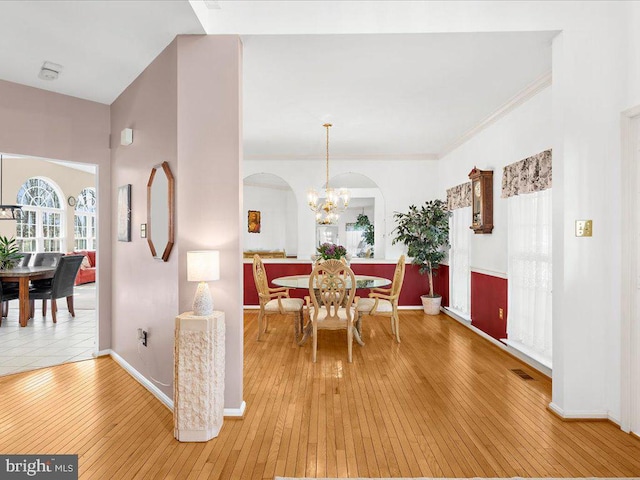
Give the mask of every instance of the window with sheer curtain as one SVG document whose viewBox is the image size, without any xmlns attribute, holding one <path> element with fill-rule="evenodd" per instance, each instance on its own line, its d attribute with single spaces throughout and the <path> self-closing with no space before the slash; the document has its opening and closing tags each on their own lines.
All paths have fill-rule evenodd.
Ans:
<svg viewBox="0 0 640 480">
<path fill-rule="evenodd" d="M 471 207 L 465 207 L 453 210 L 450 219 L 450 239 L 451 247 L 449 251 L 450 285 L 450 307 L 464 317 L 469 318 L 470 314 L 470 262 L 469 257 L 470 237 L 471 231 L 469 227 L 471 223 Z"/>
<path fill-rule="evenodd" d="M 450 223 L 450 241 L 451 247 L 449 251 L 450 297 L 450 308 L 463 317 L 470 318 L 470 237 L 471 231 L 469 227 L 471 223 L 471 183 L 467 182 L 451 188 L 447 190 L 447 208 L 451 212 Z"/>
<path fill-rule="evenodd" d="M 507 333 L 509 342 L 522 345 L 524 349 L 537 355 L 550 365 L 552 356 L 552 200 L 551 177 L 551 152 L 548 151 L 505 168 L 503 179 L 503 196 L 507 196 L 508 220 L 508 295 L 509 307 Z M 518 183 L 529 185 L 524 188 L 517 187 Z M 509 192 L 505 193 L 505 185 L 509 186 Z M 511 166 L 512 172 L 506 173 Z"/>
</svg>

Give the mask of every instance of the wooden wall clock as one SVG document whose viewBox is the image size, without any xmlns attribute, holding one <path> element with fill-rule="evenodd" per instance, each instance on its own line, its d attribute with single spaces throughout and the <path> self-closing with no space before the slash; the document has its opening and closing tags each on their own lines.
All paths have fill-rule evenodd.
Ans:
<svg viewBox="0 0 640 480">
<path fill-rule="evenodd" d="M 477 234 L 484 234 L 491 233 L 493 228 L 493 171 L 489 170 L 480 170 L 475 167 L 469 174 L 469 178 L 472 183 L 472 225 L 469 227 Z"/>
</svg>

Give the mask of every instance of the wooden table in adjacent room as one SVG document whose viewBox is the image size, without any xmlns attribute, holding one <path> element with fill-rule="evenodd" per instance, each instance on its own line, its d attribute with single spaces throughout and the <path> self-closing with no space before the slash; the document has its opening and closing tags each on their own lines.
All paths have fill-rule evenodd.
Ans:
<svg viewBox="0 0 640 480">
<path fill-rule="evenodd" d="M 29 287 L 30 281 L 43 279 L 52 278 L 57 267 L 33 266 L 29 267 L 18 267 L 10 269 L 0 270 L 0 279 L 3 283 L 16 282 L 19 284 L 19 318 L 20 326 L 25 327 L 30 317 Z"/>
</svg>

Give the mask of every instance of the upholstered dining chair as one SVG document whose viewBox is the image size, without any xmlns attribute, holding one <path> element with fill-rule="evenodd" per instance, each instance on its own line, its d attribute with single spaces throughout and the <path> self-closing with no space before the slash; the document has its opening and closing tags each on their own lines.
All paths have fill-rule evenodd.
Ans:
<svg viewBox="0 0 640 480">
<path fill-rule="evenodd" d="M 317 353 L 318 330 L 337 330 L 342 329 L 346 330 L 347 336 L 348 362 L 352 363 L 352 346 L 354 336 L 359 344 L 363 346 L 364 344 L 361 340 L 355 324 L 357 318 L 355 290 L 356 283 L 354 273 L 346 263 L 339 260 L 330 259 L 316 265 L 309 279 L 309 295 L 305 297 L 309 318 L 312 325 L 312 335 L 313 341 L 312 360 L 316 363 Z"/>
<path fill-rule="evenodd" d="M 73 302 L 74 284 L 77 273 L 84 257 L 83 255 L 67 255 L 60 258 L 50 285 L 44 285 L 41 287 L 34 287 L 29 291 L 29 295 L 31 303 L 31 315 L 33 318 L 34 310 L 33 301 L 39 299 L 46 300 L 51 299 L 51 310 L 54 324 L 57 322 L 56 314 L 57 310 L 56 299 L 66 297 L 69 311 L 73 318 L 75 314 Z"/>
<path fill-rule="evenodd" d="M 0 325 L 1 327 L 3 317 L 7 317 L 8 313 L 8 301 L 20 298 L 19 297 L 18 289 L 7 289 L 3 288 L 3 284 L 4 283 L 0 282 L 0 302 L 2 306 L 2 312 L 0 316 Z"/>
<path fill-rule="evenodd" d="M 56 267 L 63 254 L 59 252 L 40 252 L 34 254 L 33 266 L 37 266 Z M 49 279 L 35 280 L 31 282 L 32 286 L 39 289 L 42 289 L 51 287 L 52 279 L 48 278 Z M 42 307 L 42 312 L 43 316 L 46 316 L 47 300 L 43 298 Z"/>
<path fill-rule="evenodd" d="M 259 341 L 262 333 L 267 331 L 268 327 L 268 316 L 273 315 L 294 315 L 294 339 L 297 343 L 303 326 L 303 299 L 290 298 L 288 289 L 284 287 L 272 288 L 268 287 L 268 281 L 264 265 L 259 255 L 255 254 L 253 258 L 253 275 L 260 302 L 260 310 L 258 316 L 258 327 L 257 340 Z"/>
<path fill-rule="evenodd" d="M 386 316 L 390 317 L 392 335 L 394 335 L 397 342 L 400 343 L 398 305 L 398 301 L 404 278 L 405 268 L 405 257 L 403 254 L 397 262 L 391 287 L 386 289 L 382 288 L 372 288 L 368 298 L 364 298 L 359 300 L 357 308 L 358 312 L 358 330 L 360 331 L 361 315 L 382 316 Z"/>
<path fill-rule="evenodd" d="M 22 253 L 21 251 L 22 257 L 16 265 L 16 267 L 24 267 L 28 266 L 30 260 L 32 255 L 31 253 Z M 19 290 L 19 282 L 4 282 L 2 286 L 5 292 L 12 290 Z M 6 302 L 2 302 L 2 316 L 6 317 L 8 313 L 8 302 L 4 301 Z"/>
<path fill-rule="evenodd" d="M 22 257 L 17 266 L 21 267 L 25 267 L 29 265 L 30 260 L 32 256 L 32 253 L 22 253 Z"/>
</svg>

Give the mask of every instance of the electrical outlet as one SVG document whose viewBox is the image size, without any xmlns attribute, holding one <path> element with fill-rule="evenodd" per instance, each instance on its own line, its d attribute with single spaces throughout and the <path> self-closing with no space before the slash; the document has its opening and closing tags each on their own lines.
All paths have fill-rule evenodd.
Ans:
<svg viewBox="0 0 640 480">
<path fill-rule="evenodd" d="M 592 220 L 575 220 L 575 233 L 576 237 L 592 237 L 592 229 L 593 227 Z"/>
<path fill-rule="evenodd" d="M 141 328 L 138 328 L 138 335 L 137 337 L 139 341 L 142 345 L 146 347 L 148 343 L 148 331 Z"/>
<path fill-rule="evenodd" d="M 503 308 L 499 308 L 499 319 L 503 319 L 504 317 L 504 312 Z"/>
</svg>

